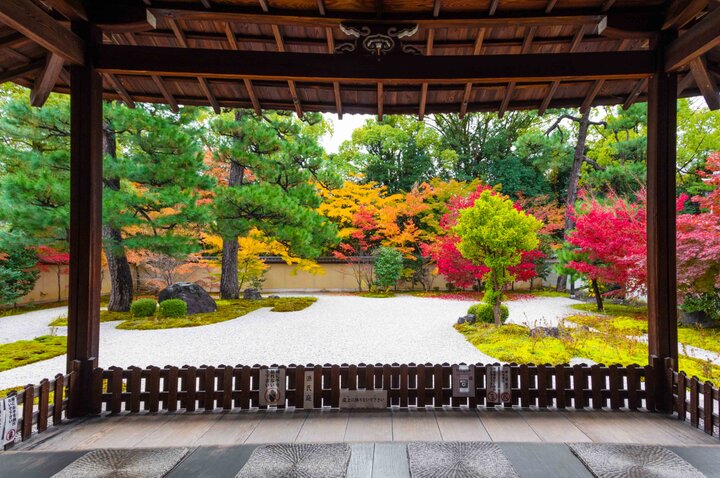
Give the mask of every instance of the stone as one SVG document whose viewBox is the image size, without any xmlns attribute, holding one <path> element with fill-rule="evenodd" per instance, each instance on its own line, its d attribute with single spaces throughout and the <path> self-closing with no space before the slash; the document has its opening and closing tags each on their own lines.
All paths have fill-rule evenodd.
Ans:
<svg viewBox="0 0 720 478">
<path fill-rule="evenodd" d="M 262 299 L 262 297 L 260 291 L 256 288 L 248 288 L 243 291 L 243 297 L 244 299 L 253 300 L 258 300 Z"/>
<path fill-rule="evenodd" d="M 182 282 L 173 284 L 160 292 L 157 301 L 162 302 L 169 299 L 180 299 L 187 303 L 187 314 L 190 315 L 201 313 L 215 312 L 217 309 L 217 305 L 210 295 L 201 287 L 197 284 L 185 282 Z"/>
<path fill-rule="evenodd" d="M 561 334 L 559 327 L 537 327 L 530 329 L 530 336 L 534 338 L 539 337 L 548 337 L 559 338 Z"/>
<path fill-rule="evenodd" d="M 719 326 L 718 322 L 713 320 L 708 314 L 702 311 L 696 311 L 692 312 L 680 311 L 678 319 L 680 325 L 689 327 L 704 328 L 715 328 Z"/>
<path fill-rule="evenodd" d="M 267 297 L 270 299 L 280 299 L 280 296 L 278 295 L 271 295 Z"/>
<path fill-rule="evenodd" d="M 471 324 L 475 323 L 476 319 L 475 315 L 471 314 L 469 314 L 461 317 L 457 320 L 457 324 L 462 325 L 460 324 L 466 323 Z"/>
</svg>

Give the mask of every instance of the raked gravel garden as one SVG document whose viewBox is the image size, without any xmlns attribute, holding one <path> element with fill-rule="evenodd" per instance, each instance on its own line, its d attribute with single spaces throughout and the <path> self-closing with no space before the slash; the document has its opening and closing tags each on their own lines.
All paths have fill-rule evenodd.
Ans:
<svg viewBox="0 0 720 478">
<path fill-rule="evenodd" d="M 350 294 L 313 294 L 317 301 L 304 309 L 290 312 L 275 312 L 269 307 L 262 307 L 230 320 L 201 326 L 150 330 L 129 330 L 118 328 L 119 321 L 102 322 L 100 328 L 100 366 L 140 366 L 175 364 L 207 365 L 232 364 L 384 363 L 468 363 L 505 361 L 560 362 L 612 362 L 643 363 L 648 355 L 642 332 L 624 334 L 616 329 L 598 331 L 598 324 L 614 325 L 617 320 L 627 322 L 628 318 L 599 318 L 587 311 L 576 310 L 581 301 L 559 296 L 511 295 L 506 303 L 509 309 L 509 320 L 500 329 L 488 324 L 455 325 L 458 318 L 465 315 L 473 302 L 460 295 L 448 294 L 436 296 L 399 295 L 387 298 L 373 298 Z M 65 306 L 0 318 L 0 345 L 50 335 L 65 336 L 68 327 L 49 325 L 67 314 Z M 0 390 L 36 382 L 65 370 L 65 355 L 0 371 Z M 720 372 L 720 354 L 702 349 L 701 360 L 688 361 L 685 366 L 700 376 L 712 379 Z M 560 338 L 528 336 L 528 327 L 559 327 L 565 331 Z M 572 315 L 576 322 L 563 322 Z"/>
</svg>

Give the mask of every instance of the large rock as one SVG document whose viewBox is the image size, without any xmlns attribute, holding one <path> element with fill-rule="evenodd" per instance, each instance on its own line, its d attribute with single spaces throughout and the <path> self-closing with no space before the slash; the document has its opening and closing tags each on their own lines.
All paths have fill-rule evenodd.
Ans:
<svg viewBox="0 0 720 478">
<path fill-rule="evenodd" d="M 180 299 L 186 302 L 188 315 L 203 313 L 213 312 L 217 310 L 217 306 L 215 302 L 205 290 L 197 284 L 184 282 L 173 284 L 160 292 L 157 300 L 160 302 L 170 299 Z"/>
<path fill-rule="evenodd" d="M 262 299 L 262 296 L 260 292 L 257 288 L 248 288 L 243 291 L 243 297 L 244 299 L 253 300 L 258 300 Z"/>
</svg>

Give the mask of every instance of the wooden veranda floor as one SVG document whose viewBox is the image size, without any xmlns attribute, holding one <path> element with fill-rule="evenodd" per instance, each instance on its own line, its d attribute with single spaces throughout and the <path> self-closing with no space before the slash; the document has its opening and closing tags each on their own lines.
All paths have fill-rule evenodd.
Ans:
<svg viewBox="0 0 720 478">
<path fill-rule="evenodd" d="M 374 411 L 263 411 L 211 413 L 151 414 L 97 417 L 68 422 L 33 438 L 8 452 L 0 453 L 0 469 L 13 472 L 8 476 L 50 476 L 90 449 L 189 447 L 190 455 L 168 476 L 177 477 L 214 477 L 233 476 L 244 464 L 256 446 L 262 443 L 303 442 L 351 442 L 353 447 L 349 478 L 409 477 L 405 441 L 496 441 L 522 477 L 578 477 L 591 476 L 564 443 L 601 442 L 663 445 L 674 451 L 709 476 L 720 476 L 720 441 L 670 417 L 646 412 L 615 411 L 457 410 L 401 410 Z"/>
</svg>

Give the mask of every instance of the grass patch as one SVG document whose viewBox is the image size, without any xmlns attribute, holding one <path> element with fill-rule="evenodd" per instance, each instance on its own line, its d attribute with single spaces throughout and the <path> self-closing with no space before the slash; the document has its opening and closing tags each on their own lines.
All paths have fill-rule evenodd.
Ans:
<svg viewBox="0 0 720 478">
<path fill-rule="evenodd" d="M 10 316 L 18 315 L 30 312 L 42 310 L 64 306 L 68 306 L 66 301 L 61 302 L 55 302 L 40 304 L 32 304 L 22 305 L 17 307 L 4 309 L 0 309 L 0 318 Z"/>
<path fill-rule="evenodd" d="M 569 328 L 564 330 L 561 338 L 545 337 L 531 337 L 527 328 L 513 324 L 496 327 L 492 324 L 459 324 L 454 327 L 470 342 L 482 352 L 504 362 L 548 364 L 567 363 L 574 357 L 586 358 L 598 363 L 626 365 L 635 364 L 646 365 L 648 358 L 648 349 L 646 344 L 628 338 L 621 334 L 589 331 Z M 678 367 L 690 376 L 694 375 L 703 380 L 711 380 L 716 386 L 720 384 L 720 367 L 705 361 L 682 356 Z"/>
<path fill-rule="evenodd" d="M 720 354 L 720 329 L 705 329 L 694 327 L 678 327 L 678 340 L 681 344 L 685 344 L 700 348 Z M 679 346 L 682 350 L 682 345 Z"/>
<path fill-rule="evenodd" d="M 100 322 L 124 321 L 133 319 L 131 312 L 113 312 L 105 310 L 100 310 Z M 68 325 L 68 317 L 62 317 L 57 319 L 56 319 L 49 324 L 50 327 L 64 326 Z"/>
<path fill-rule="evenodd" d="M 360 293 L 359 295 L 360 297 L 369 298 L 390 298 L 395 297 L 395 293 L 391 291 L 389 292 L 368 292 Z"/>
<path fill-rule="evenodd" d="M 66 353 L 67 342 L 67 338 L 63 336 L 49 336 L 45 335 L 31 340 L 24 340 L 0 345 L 0 372 L 21 366 L 52 358 Z"/>
<path fill-rule="evenodd" d="M 613 317 L 621 316 L 632 317 L 643 317 L 647 318 L 648 311 L 647 306 L 641 305 L 626 305 L 622 304 L 604 303 L 604 312 L 598 312 L 595 303 L 591 303 L 573 304 L 571 307 L 577 310 L 592 312 Z"/>
<path fill-rule="evenodd" d="M 256 300 L 239 299 L 235 300 L 217 300 L 218 310 L 210 313 L 197 314 L 174 318 L 149 317 L 137 319 L 130 317 L 116 327 L 119 329 L 130 330 L 146 330 L 193 327 L 208 325 L 234 319 L 261 308 L 270 307 L 272 312 L 289 312 L 302 310 L 313 304 L 317 299 L 313 297 L 285 297 L 276 299 L 267 298 Z"/>
<path fill-rule="evenodd" d="M 538 290 L 527 291 L 523 292 L 530 295 L 538 297 L 556 297 L 569 298 L 569 293 L 566 291 L 558 291 L 554 289 L 536 289 Z"/>
<path fill-rule="evenodd" d="M 636 316 L 635 317 L 621 316 L 614 317 L 604 316 L 577 315 L 569 317 L 565 319 L 576 324 L 590 327 L 606 333 L 616 333 L 624 335 L 640 336 L 648 333 L 648 324 L 647 319 Z"/>
</svg>

